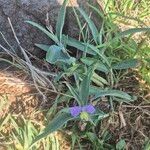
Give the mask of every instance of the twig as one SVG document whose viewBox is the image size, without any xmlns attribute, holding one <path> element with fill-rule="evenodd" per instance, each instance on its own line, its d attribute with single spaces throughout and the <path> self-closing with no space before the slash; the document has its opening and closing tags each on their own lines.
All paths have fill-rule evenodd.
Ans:
<svg viewBox="0 0 150 150">
<path fill-rule="evenodd" d="M 16 53 L 13 53 L 9 50 L 4 47 L 0 44 L 0 47 L 16 61 L 17 61 L 20 66 L 22 66 L 22 67 L 30 72 L 34 83 L 34 85 L 38 91 L 43 97 L 44 101 L 46 98 L 46 97 L 43 93 L 39 88 L 38 84 L 39 84 L 45 87 L 47 85 L 51 85 L 52 89 L 56 92 L 58 91 L 56 90 L 54 85 L 53 84 L 47 77 L 48 75 L 51 76 L 55 76 L 55 74 L 49 73 L 41 70 L 33 66 L 26 52 L 28 52 L 21 46 L 20 42 L 17 37 L 15 31 L 13 27 L 10 19 L 8 18 L 9 23 L 15 39 L 23 55 L 25 60 L 19 58 Z M 3 37 L 5 41 L 9 46 L 12 49 L 11 45 L 8 43 L 4 36 Z M 17 67 L 19 67 L 18 65 Z M 15 58 L 17 59 L 14 59 Z"/>
</svg>

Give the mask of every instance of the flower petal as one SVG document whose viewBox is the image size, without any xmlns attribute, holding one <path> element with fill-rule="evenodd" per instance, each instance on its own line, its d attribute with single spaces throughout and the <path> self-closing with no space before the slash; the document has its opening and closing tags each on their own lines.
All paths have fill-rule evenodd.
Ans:
<svg viewBox="0 0 150 150">
<path fill-rule="evenodd" d="M 73 106 L 75 107 L 70 107 L 70 112 L 73 117 L 77 117 L 80 113 L 82 110 L 81 106 Z"/>
<path fill-rule="evenodd" d="M 90 105 L 83 106 L 82 109 L 83 112 L 87 112 L 91 114 L 92 114 L 96 111 L 93 105 L 90 104 Z"/>
</svg>

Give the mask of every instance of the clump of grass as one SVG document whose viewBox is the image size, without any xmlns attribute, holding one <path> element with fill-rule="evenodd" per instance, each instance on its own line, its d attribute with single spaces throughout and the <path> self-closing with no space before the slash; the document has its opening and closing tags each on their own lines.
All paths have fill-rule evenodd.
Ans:
<svg viewBox="0 0 150 150">
<path fill-rule="evenodd" d="M 113 0 L 103 0 L 105 6 L 108 5 L 105 8 L 105 10 L 110 16 L 111 21 L 115 23 L 119 26 L 121 30 L 137 27 L 150 27 L 150 19 L 149 21 L 150 15 L 150 10 L 149 8 L 150 2 L 149 0 L 131 1 L 133 0 L 122 1 L 118 0 L 117 2 Z M 149 32 L 145 33 L 135 34 L 136 35 L 132 36 L 132 40 L 130 39 L 131 42 L 134 38 L 133 46 L 135 53 L 133 54 L 129 49 L 126 55 L 132 55 L 133 57 L 140 58 L 140 59 L 142 62 L 142 64 L 139 70 L 139 73 L 145 81 L 149 84 L 150 78 L 149 71 L 150 73 L 149 64 L 149 58 L 148 58 L 150 54 L 149 50 L 150 46 L 150 41 Z"/>
<path fill-rule="evenodd" d="M 36 112 L 32 112 L 32 116 L 35 116 L 32 118 L 25 118 L 25 116 L 21 115 L 7 113 L 0 118 L 0 147 L 5 149 L 16 150 L 25 150 L 30 149 L 30 146 L 34 138 L 43 130 L 45 122 L 48 118 L 40 113 L 42 112 L 40 111 L 34 111 Z M 65 133 L 57 132 L 57 133 L 49 135 L 38 143 L 34 145 L 31 149 L 42 149 L 46 150 L 53 149 L 57 149 L 57 150 L 65 148 L 66 149 L 70 149 L 70 145 L 67 139 L 67 134 Z M 1 97 L 0 102 L 0 111 L 2 111 L 2 109 L 8 102 L 8 100 L 3 97 Z M 39 118 L 39 114 L 40 116 L 42 115 L 43 116 L 41 120 L 37 120 L 37 115 Z M 50 110 L 48 115 L 48 112 L 47 115 L 48 116 L 50 117 Z M 63 137 L 62 135 L 63 133 Z"/>
</svg>

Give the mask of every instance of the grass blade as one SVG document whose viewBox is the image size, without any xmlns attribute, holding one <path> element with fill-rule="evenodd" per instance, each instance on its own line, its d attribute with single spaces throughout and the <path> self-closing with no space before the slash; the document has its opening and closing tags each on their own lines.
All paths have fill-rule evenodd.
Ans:
<svg viewBox="0 0 150 150">
<path fill-rule="evenodd" d="M 109 85 L 109 84 L 104 78 L 100 76 L 96 73 L 94 71 L 93 75 L 92 79 L 93 78 L 97 80 L 97 82 L 101 83 L 99 84 L 101 85 L 106 84 L 104 85 Z"/>
<path fill-rule="evenodd" d="M 100 10 L 93 6 L 89 4 L 88 4 L 90 7 L 91 8 L 103 19 L 105 19 L 104 13 L 100 11 Z"/>
<path fill-rule="evenodd" d="M 106 66 L 106 64 L 105 66 L 102 62 L 98 61 L 97 63 L 97 67 L 96 70 L 106 73 L 110 72 L 109 71 Z M 91 58 L 89 57 L 85 57 L 87 58 L 81 58 L 81 61 L 85 64 L 89 66 L 93 64 L 93 63 L 97 61 L 97 59 Z"/>
</svg>

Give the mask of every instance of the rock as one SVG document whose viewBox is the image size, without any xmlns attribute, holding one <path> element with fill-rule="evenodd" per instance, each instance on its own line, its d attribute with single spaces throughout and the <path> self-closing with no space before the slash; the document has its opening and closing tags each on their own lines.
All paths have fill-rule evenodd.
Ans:
<svg viewBox="0 0 150 150">
<path fill-rule="evenodd" d="M 44 52 L 39 49 L 34 47 L 34 43 L 40 43 L 51 44 L 52 42 L 51 40 L 40 31 L 36 29 L 30 25 L 24 22 L 24 21 L 29 20 L 34 21 L 44 26 L 46 25 L 46 14 L 49 14 L 49 21 L 52 27 L 55 29 L 56 22 L 59 10 L 63 2 L 63 0 L 41 0 L 43 1 L 35 0 L 0 0 L 0 30 L 3 34 L 7 40 L 13 47 L 19 51 L 17 48 L 18 48 L 17 44 L 14 38 L 7 18 L 9 17 L 12 22 L 14 28 L 18 38 L 20 41 L 23 47 L 30 52 L 38 56 L 44 54 Z M 68 3 L 67 20 L 65 24 L 64 31 L 64 32 L 69 35 L 73 37 L 77 37 L 78 35 L 79 30 L 73 13 L 71 7 L 76 7 L 80 6 L 84 7 L 88 12 L 89 10 L 87 4 L 87 0 L 70 0 L 69 5 Z M 6 47 L 7 47 L 5 42 L 1 36 L 0 34 L 0 43 Z M 96 0 L 93 0 L 92 4 L 96 2 Z"/>
</svg>

